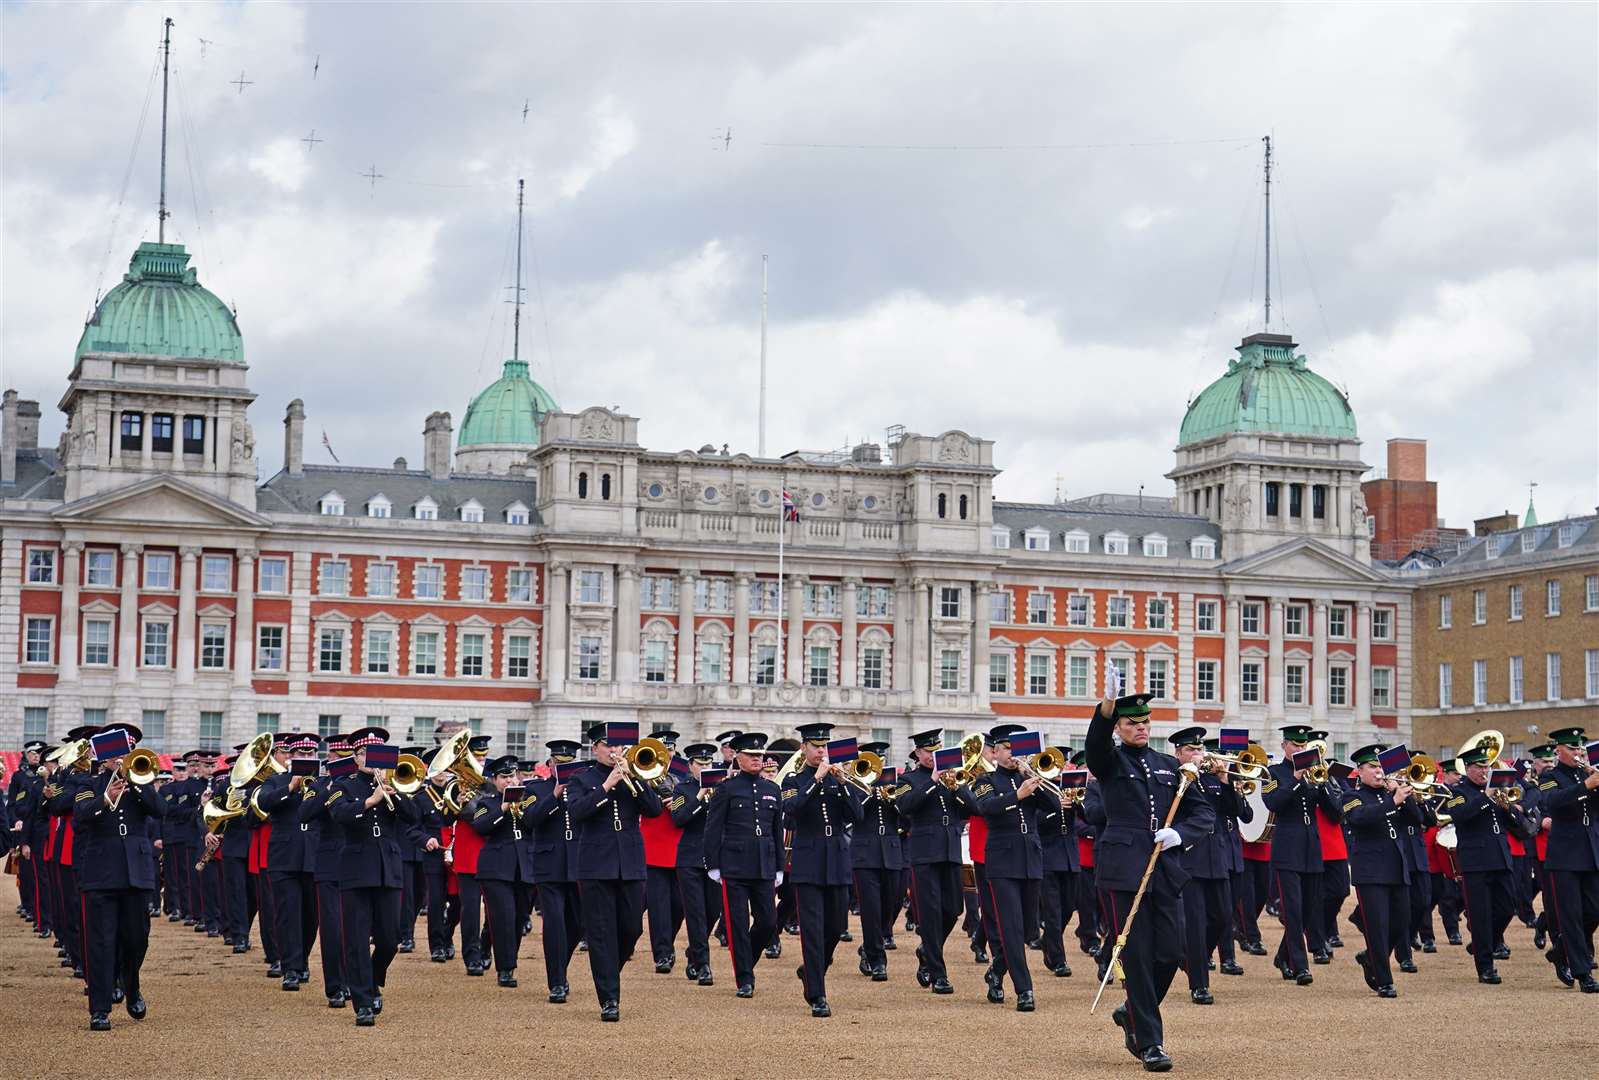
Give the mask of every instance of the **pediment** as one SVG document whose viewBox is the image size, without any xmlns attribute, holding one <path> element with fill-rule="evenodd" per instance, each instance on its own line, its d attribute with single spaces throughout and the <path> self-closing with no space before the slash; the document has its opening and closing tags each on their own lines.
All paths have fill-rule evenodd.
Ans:
<svg viewBox="0 0 1599 1080">
<path fill-rule="evenodd" d="M 107 615 L 114 614 L 119 610 L 117 605 L 102 598 L 98 598 L 81 605 L 79 610 L 86 615 Z"/>
<path fill-rule="evenodd" d="M 270 525 L 266 518 L 244 507 L 169 476 L 157 476 L 116 491 L 102 493 L 67 504 L 52 513 L 54 520 L 76 524 L 133 524 L 143 526 L 169 526 L 186 528 L 225 527 L 264 530 Z"/>
<path fill-rule="evenodd" d="M 1262 552 L 1225 564 L 1222 568 L 1223 575 L 1230 578 L 1247 578 L 1253 580 L 1277 580 L 1310 581 L 1322 584 L 1342 582 L 1366 584 L 1386 584 L 1386 579 L 1369 567 L 1315 540 L 1299 538 Z"/>
</svg>

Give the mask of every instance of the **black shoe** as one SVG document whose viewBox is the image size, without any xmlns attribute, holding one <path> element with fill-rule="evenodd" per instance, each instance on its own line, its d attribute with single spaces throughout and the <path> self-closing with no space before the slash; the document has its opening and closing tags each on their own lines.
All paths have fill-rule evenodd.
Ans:
<svg viewBox="0 0 1599 1080">
<path fill-rule="evenodd" d="M 1386 984 L 1377 990 L 1378 996 L 1382 998 L 1397 998 L 1398 994 L 1396 988 L 1391 984 Z"/>
<path fill-rule="evenodd" d="M 372 994 L 372 1016 L 383 1016 L 383 994 Z"/>
<path fill-rule="evenodd" d="M 587 940 L 579 940 L 577 952 L 586 953 L 589 951 Z"/>
<path fill-rule="evenodd" d="M 1307 986 L 1312 984 L 1314 980 L 1314 976 L 1307 970 L 1302 970 L 1294 974 L 1294 979 L 1299 986 Z"/>
<path fill-rule="evenodd" d="M 437 963 L 443 963 L 447 961 L 446 955 L 444 949 L 433 949 L 430 954 L 430 961 Z"/>
<path fill-rule="evenodd" d="M 564 985 L 550 990 L 548 996 L 549 1003 L 556 1004 L 563 1004 L 567 1002 L 569 990 Z"/>
<path fill-rule="evenodd" d="M 873 965 L 862 955 L 858 964 L 858 969 L 863 976 L 871 976 L 875 970 Z"/>
<path fill-rule="evenodd" d="M 747 999 L 752 998 L 754 994 L 754 987 L 753 983 L 740 984 L 736 991 L 736 998 Z"/>
<path fill-rule="evenodd" d="M 1493 951 L 1492 955 L 1494 960 L 1508 960 L 1511 956 L 1511 951 L 1506 945 L 1499 945 Z"/>
<path fill-rule="evenodd" d="M 242 954 L 249 951 L 249 947 L 246 945 L 235 945 L 231 947 L 234 954 Z"/>
<path fill-rule="evenodd" d="M 985 964 L 989 963 L 989 957 L 986 951 L 981 948 L 974 946 L 972 950 L 974 954 L 974 962 L 981 964 Z"/>
<path fill-rule="evenodd" d="M 947 978 L 940 978 L 932 982 L 931 989 L 934 994 L 947 995 L 954 993 L 953 987 Z"/>
<path fill-rule="evenodd" d="M 468 976 L 479 977 L 485 974 L 485 967 L 474 963 L 466 965 L 466 972 Z"/>
<path fill-rule="evenodd" d="M 1547 934 L 1545 928 L 1536 928 L 1534 935 L 1534 946 L 1540 950 L 1546 948 L 1547 938 Z"/>
<path fill-rule="evenodd" d="M 852 932 L 845 930 L 839 940 L 842 942 L 853 942 L 854 938 Z"/>
<path fill-rule="evenodd" d="M 1599 993 L 1599 981 L 1590 973 L 1576 980 L 1580 988 L 1583 993 Z"/>
<path fill-rule="evenodd" d="M 1216 963 L 1213 957 L 1207 960 L 1206 967 L 1207 971 L 1214 972 L 1216 969 Z"/>
<path fill-rule="evenodd" d="M 725 933 L 719 931 L 715 936 L 720 947 L 724 948 L 728 947 L 728 941 Z"/>
<path fill-rule="evenodd" d="M 181 915 L 167 915 L 167 922 L 179 922 L 186 926 L 194 926 L 194 919 L 186 919 Z"/>
<path fill-rule="evenodd" d="M 775 940 L 762 951 L 765 958 L 772 959 L 778 959 L 781 955 L 781 946 L 779 942 Z"/>
<path fill-rule="evenodd" d="M 89 1028 L 92 1031 L 111 1031 L 111 1024 L 107 1014 L 93 1014 L 90 1019 Z"/>
<path fill-rule="evenodd" d="M 1145 1071 L 1152 1072 L 1167 1072 L 1172 1068 L 1172 1059 L 1167 1055 L 1162 1046 L 1156 1045 L 1145 1050 L 1140 1056 Z"/>
<path fill-rule="evenodd" d="M 297 972 L 288 972 L 282 977 L 281 988 L 284 991 L 298 991 L 300 988 L 300 981 Z"/>
<path fill-rule="evenodd" d="M 1331 963 L 1332 960 L 1331 951 L 1324 949 L 1315 953 L 1312 958 L 1313 963 L 1319 965 L 1326 965 Z"/>
<path fill-rule="evenodd" d="M 932 984 L 931 974 L 925 962 L 925 955 L 921 946 L 916 946 L 915 955 L 917 961 L 916 980 L 920 987 L 927 988 Z"/>
<path fill-rule="evenodd" d="M 675 959 L 662 959 L 655 962 L 654 967 L 655 973 L 660 974 L 670 974 L 675 964 Z"/>
<path fill-rule="evenodd" d="M 64 956 L 62 956 L 58 962 L 58 967 L 71 968 L 72 966 L 72 961 Z"/>
<path fill-rule="evenodd" d="M 1361 968 L 1366 985 L 1374 991 L 1380 991 L 1380 986 L 1375 980 L 1367 963 L 1368 953 L 1365 949 L 1356 953 L 1354 958 L 1357 964 Z"/>
<path fill-rule="evenodd" d="M 1267 955 L 1267 951 L 1263 943 L 1258 940 L 1254 940 L 1245 944 L 1243 947 L 1245 952 L 1257 956 L 1263 956 Z"/>
<path fill-rule="evenodd" d="M 1429 940 L 1422 943 L 1421 951 L 1425 954 L 1434 954 L 1438 951 L 1435 941 Z"/>
<path fill-rule="evenodd" d="M 143 1020 L 148 1012 L 148 1006 L 142 994 L 136 994 L 126 999 L 126 1009 L 129 1016 L 136 1021 Z"/>
<path fill-rule="evenodd" d="M 883 943 L 883 948 L 888 951 L 893 951 L 897 950 L 897 945 L 893 936 L 891 935 L 884 938 Z"/>
<path fill-rule="evenodd" d="M 124 990 L 119 986 L 115 986 L 112 992 L 111 999 L 114 1005 L 123 1002 L 125 997 Z"/>
<path fill-rule="evenodd" d="M 1336 934 L 1332 934 L 1327 939 L 1326 944 L 1329 949 L 1335 949 L 1345 947 L 1340 936 Z"/>
<path fill-rule="evenodd" d="M 1005 1000 L 1005 996 L 1003 986 L 991 983 L 988 988 L 986 996 L 988 1002 L 996 1004 L 1003 1004 Z"/>
<path fill-rule="evenodd" d="M 74 966 L 72 969 L 72 975 L 73 979 L 82 980 L 86 978 L 84 970 L 81 966 Z"/>
<path fill-rule="evenodd" d="M 355 1022 L 356 1026 L 361 1026 L 370 1027 L 375 1025 L 375 1013 L 370 1009 L 357 1009 L 355 1013 Z"/>
<path fill-rule="evenodd" d="M 881 964 L 874 967 L 871 973 L 871 979 L 875 982 L 884 982 L 888 981 L 888 976 L 886 964 Z"/>
<path fill-rule="evenodd" d="M 1021 1012 L 1031 1012 L 1035 1010 L 1035 1003 L 1034 996 L 1032 991 L 1024 991 L 1017 994 L 1016 1011 Z"/>
<path fill-rule="evenodd" d="M 1064 962 L 1050 969 L 1052 975 L 1056 977 L 1069 977 L 1072 973 L 1069 965 Z"/>
<path fill-rule="evenodd" d="M 1448 944 L 1452 946 L 1459 946 L 1463 943 L 1461 937 L 1458 933 L 1448 934 L 1447 937 Z"/>
<path fill-rule="evenodd" d="M 1294 972 L 1289 966 L 1286 960 L 1278 960 L 1273 964 L 1280 972 L 1284 981 L 1292 981 L 1294 977 Z"/>
<path fill-rule="evenodd" d="M 1220 964 L 1219 969 L 1220 973 L 1224 975 L 1235 976 L 1240 976 L 1244 974 L 1244 970 L 1241 965 L 1234 961 L 1225 961 Z"/>
<path fill-rule="evenodd" d="M 783 928 L 783 932 L 792 936 L 797 936 L 800 932 L 800 928 L 797 922 L 795 923 L 790 923 Z"/>
<path fill-rule="evenodd" d="M 220 930 L 206 930 L 205 933 L 208 938 L 217 938 L 222 936 Z M 200 928 L 196 927 L 197 933 Z"/>
<path fill-rule="evenodd" d="M 1418 972 L 1418 967 L 1413 960 L 1404 960 L 1399 963 L 1398 968 L 1401 973 L 1413 974 Z"/>
<path fill-rule="evenodd" d="M 1215 1001 L 1213 994 L 1208 988 L 1201 987 L 1191 991 L 1191 999 L 1194 1004 L 1199 1005 L 1213 1005 Z"/>
<path fill-rule="evenodd" d="M 1140 1057 L 1131 1030 L 1127 1006 L 1124 1004 L 1116 1007 L 1112 1014 L 1113 1023 L 1124 1031 L 1124 1044 L 1128 1052 L 1135 1057 Z"/>
<path fill-rule="evenodd" d="M 397 947 L 397 953 L 410 953 L 414 951 L 415 945 L 413 940 L 408 940 L 400 943 Z"/>
<path fill-rule="evenodd" d="M 266 970 L 267 977 L 279 979 L 283 977 L 283 972 L 280 964 L 274 963 Z"/>
<path fill-rule="evenodd" d="M 1486 971 L 1478 973 L 1478 982 L 1491 985 L 1498 985 L 1502 983 L 1502 979 L 1496 969 L 1491 968 Z"/>
<path fill-rule="evenodd" d="M 832 1015 L 830 1007 L 825 997 L 819 998 L 811 1004 L 811 1014 L 813 1018 L 828 1018 Z"/>
<path fill-rule="evenodd" d="M 795 967 L 796 977 L 802 981 L 804 977 L 804 970 L 803 965 Z"/>
<path fill-rule="evenodd" d="M 456 953 L 453 945 L 446 945 L 445 950 L 446 960 L 454 960 Z"/>
<path fill-rule="evenodd" d="M 601 1020 L 605 1022 L 618 1022 L 620 1018 L 619 1005 L 617 1001 L 604 1001 L 601 1006 L 600 1015 Z"/>
<path fill-rule="evenodd" d="M 327 997 L 327 1004 L 330 1009 L 341 1009 L 345 1007 L 348 1002 L 348 997 L 341 987 Z"/>
<path fill-rule="evenodd" d="M 512 971 L 502 971 L 497 973 L 497 985 L 502 988 L 515 988 L 519 985 Z"/>
</svg>

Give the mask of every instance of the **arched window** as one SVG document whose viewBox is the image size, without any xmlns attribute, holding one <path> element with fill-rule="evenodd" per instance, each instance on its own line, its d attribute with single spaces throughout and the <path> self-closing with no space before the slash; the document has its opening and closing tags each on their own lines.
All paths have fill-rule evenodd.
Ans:
<svg viewBox="0 0 1599 1080">
<path fill-rule="evenodd" d="M 586 499 L 588 494 L 588 474 L 585 472 L 579 472 L 577 479 L 577 494 L 579 499 Z"/>
<path fill-rule="evenodd" d="M 608 472 L 601 475 L 600 488 L 600 498 L 605 501 L 609 500 L 611 496 L 611 476 Z"/>
<path fill-rule="evenodd" d="M 940 493 L 937 497 L 937 518 L 944 519 L 947 515 L 947 494 Z"/>
<path fill-rule="evenodd" d="M 966 520 L 968 516 L 968 496 L 964 494 L 959 496 L 958 509 L 958 515 L 960 520 Z"/>
</svg>

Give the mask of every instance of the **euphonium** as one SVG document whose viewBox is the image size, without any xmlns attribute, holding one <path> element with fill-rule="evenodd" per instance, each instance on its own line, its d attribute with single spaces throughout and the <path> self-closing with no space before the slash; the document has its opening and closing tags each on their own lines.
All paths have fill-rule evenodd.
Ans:
<svg viewBox="0 0 1599 1080">
<path fill-rule="evenodd" d="M 432 766 L 426 775 L 427 779 L 448 775 L 454 778 L 458 786 L 456 801 L 460 805 L 471 800 L 486 780 L 481 765 L 470 752 L 469 744 L 471 736 L 470 729 L 462 729 L 443 743 L 433 759 Z"/>
<path fill-rule="evenodd" d="M 985 773 L 993 770 L 994 766 L 983 757 L 984 736 L 978 732 L 963 738 L 961 745 L 963 759 L 961 768 L 956 772 L 956 784 L 961 785 L 970 784 Z"/>
<path fill-rule="evenodd" d="M 265 773 L 269 775 L 284 772 L 285 767 L 272 758 L 273 734 L 269 732 L 259 734 L 240 752 L 231 769 L 229 781 L 230 787 L 241 789 Z"/>
</svg>

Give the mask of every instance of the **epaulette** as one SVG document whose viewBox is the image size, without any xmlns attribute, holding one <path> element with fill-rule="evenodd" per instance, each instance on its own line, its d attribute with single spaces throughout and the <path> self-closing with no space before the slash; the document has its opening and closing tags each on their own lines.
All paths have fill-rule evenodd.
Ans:
<svg viewBox="0 0 1599 1080">
<path fill-rule="evenodd" d="M 1449 801 L 1446 805 L 1448 807 L 1454 807 L 1463 805 L 1466 801 L 1465 796 L 1457 796 Z"/>
<path fill-rule="evenodd" d="M 1279 786 L 1277 780 L 1273 779 L 1267 781 L 1261 789 L 1262 794 L 1268 793 L 1274 790 Z"/>
<path fill-rule="evenodd" d="M 1362 805 L 1362 800 L 1358 798 L 1355 798 L 1346 803 L 1343 807 L 1343 811 L 1347 812 L 1356 808 Z"/>
<path fill-rule="evenodd" d="M 91 799 L 95 797 L 94 791 L 90 790 L 79 791 L 75 798 L 75 801 L 83 801 L 87 799 Z"/>
<path fill-rule="evenodd" d="M 334 791 L 327 800 L 327 805 L 331 806 L 331 804 L 339 799 L 344 793 L 342 789 Z"/>
<path fill-rule="evenodd" d="M 1549 790 L 1558 787 L 1558 782 L 1554 780 L 1550 780 L 1539 784 L 1539 790 Z"/>
<path fill-rule="evenodd" d="M 489 809 L 484 806 L 479 806 L 474 815 L 474 819 L 489 813 Z"/>
<path fill-rule="evenodd" d="M 785 800 L 794 797 L 798 795 L 798 791 L 795 789 L 785 787 L 782 791 L 782 798 Z"/>
<path fill-rule="evenodd" d="M 676 810 L 682 807 L 686 800 L 680 796 L 672 798 L 670 805 L 670 810 Z"/>
</svg>

